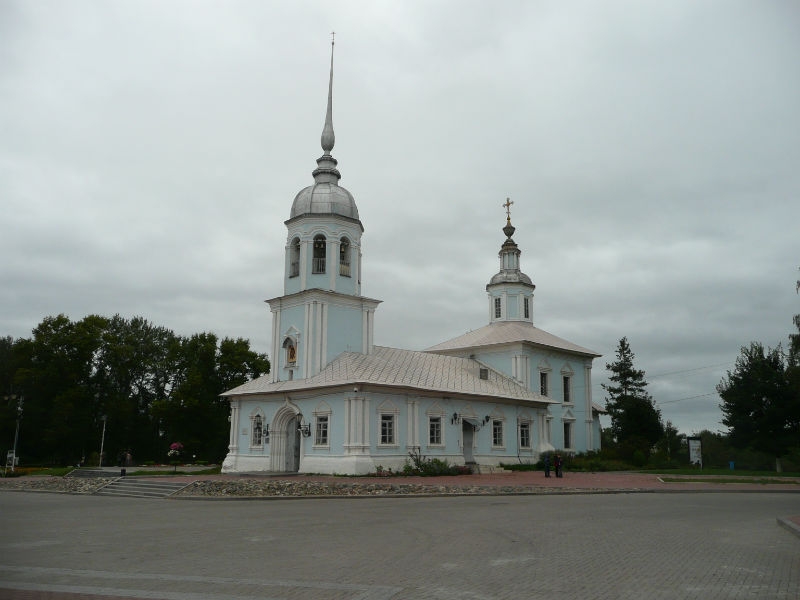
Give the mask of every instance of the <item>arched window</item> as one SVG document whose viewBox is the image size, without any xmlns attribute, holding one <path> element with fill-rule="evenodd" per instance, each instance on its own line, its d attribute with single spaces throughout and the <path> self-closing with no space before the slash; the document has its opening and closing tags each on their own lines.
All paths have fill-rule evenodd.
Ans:
<svg viewBox="0 0 800 600">
<path fill-rule="evenodd" d="M 262 415 L 258 414 L 253 417 L 252 422 L 252 429 L 251 446 L 263 446 L 263 420 Z"/>
<path fill-rule="evenodd" d="M 313 246 L 313 255 L 312 274 L 324 274 L 326 271 L 326 249 L 327 245 L 325 235 L 318 235 L 314 237 Z"/>
<path fill-rule="evenodd" d="M 285 349 L 286 353 L 286 366 L 294 366 L 297 361 L 297 349 L 293 339 L 291 338 L 286 338 L 283 344 L 283 348 Z"/>
<path fill-rule="evenodd" d="M 299 275 L 300 253 L 300 238 L 294 238 L 291 243 L 290 250 L 290 266 L 289 277 L 296 277 Z"/>
<path fill-rule="evenodd" d="M 350 253 L 350 241 L 346 236 L 340 239 L 339 262 L 339 274 L 342 276 L 349 277 L 351 276 Z"/>
</svg>

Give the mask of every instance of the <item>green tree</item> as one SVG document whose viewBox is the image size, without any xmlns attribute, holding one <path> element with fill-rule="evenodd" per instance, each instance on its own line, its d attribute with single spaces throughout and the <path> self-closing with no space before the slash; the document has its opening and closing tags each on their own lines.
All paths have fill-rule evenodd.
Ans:
<svg viewBox="0 0 800 600">
<path fill-rule="evenodd" d="M 671 421 L 667 421 L 664 425 L 664 432 L 661 438 L 657 443 L 657 450 L 667 462 L 672 462 L 676 461 L 686 453 L 682 451 L 686 436 L 680 433 L 678 429 L 673 425 Z"/>
<path fill-rule="evenodd" d="M 634 355 L 625 336 L 620 340 L 616 353 L 616 360 L 605 367 L 612 373 L 609 377 L 610 383 L 601 385 L 607 394 L 606 407 L 611 419 L 611 433 L 623 458 L 631 459 L 640 454 L 646 458 L 654 445 L 663 436 L 663 426 L 660 413 L 646 389 L 645 371 L 634 368 Z"/>
<path fill-rule="evenodd" d="M 722 423 L 729 428 L 729 437 L 732 444 L 739 448 L 751 448 L 768 453 L 775 458 L 776 471 L 782 471 L 780 458 L 800 441 L 800 405 L 790 386 L 786 358 L 781 348 L 766 348 L 760 343 L 754 342 L 748 347 L 743 347 L 732 372 L 728 371 L 726 376 L 716 388 L 723 402 L 719 405 L 723 413 Z"/>
<path fill-rule="evenodd" d="M 228 438 L 228 402 L 219 398 L 222 392 L 270 371 L 267 356 L 251 350 L 246 339 L 224 339 L 218 346 L 216 335 L 205 333 L 183 338 L 138 316 L 131 319 L 91 315 L 74 323 L 64 315 L 46 317 L 33 331 L 31 339 L 0 338 L 0 432 L 11 448 L 16 417 L 16 404 L 3 398 L 14 394 L 26 397 L 18 453 L 25 463 L 72 464 L 99 452 L 104 419 L 106 427 L 104 464 L 113 464 L 119 451 L 131 449 L 138 461 L 163 459 L 169 443 L 179 438 L 199 457 L 217 461 L 224 456 Z"/>
<path fill-rule="evenodd" d="M 181 339 L 177 372 L 171 393 L 155 406 L 155 413 L 159 418 L 164 437 L 161 450 L 164 454 L 172 442 L 179 441 L 183 444 L 187 455 L 195 455 L 199 458 L 216 462 L 224 458 L 228 446 L 229 434 L 229 403 L 220 396 L 225 391 L 270 371 L 270 364 L 266 356 L 250 350 L 248 341 L 240 338 L 235 340 L 227 338 L 218 343 L 216 335 L 205 333 Z"/>
</svg>

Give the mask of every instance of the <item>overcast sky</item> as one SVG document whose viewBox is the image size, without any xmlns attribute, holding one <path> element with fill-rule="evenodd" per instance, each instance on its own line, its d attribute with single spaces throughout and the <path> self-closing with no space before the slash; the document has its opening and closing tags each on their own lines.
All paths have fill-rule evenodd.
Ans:
<svg viewBox="0 0 800 600">
<path fill-rule="evenodd" d="M 535 282 L 534 325 L 604 355 L 594 365 L 594 400 L 603 403 L 602 383 L 620 338 L 626 335 L 663 415 L 684 432 L 723 429 L 715 387 L 748 342 L 785 343 L 800 302 L 795 290 L 800 254 L 800 4 L 791 1 L 549 2 L 484 2 L 46 1 L 0 1 L 0 334 L 27 338 L 44 317 L 63 313 L 76 321 L 89 314 L 139 316 L 184 335 L 210 330 L 221 337 L 247 337 L 258 351 L 269 352 L 271 318 L 265 300 L 282 294 L 286 221 L 296 192 L 311 183 L 325 114 L 332 29 L 336 32 L 334 90 L 335 149 L 343 184 L 355 196 L 363 225 L 363 294 L 383 301 L 376 315 L 376 344 L 420 350 L 488 323 L 485 284 L 499 268 L 505 198 L 510 197 L 523 269 Z"/>
</svg>

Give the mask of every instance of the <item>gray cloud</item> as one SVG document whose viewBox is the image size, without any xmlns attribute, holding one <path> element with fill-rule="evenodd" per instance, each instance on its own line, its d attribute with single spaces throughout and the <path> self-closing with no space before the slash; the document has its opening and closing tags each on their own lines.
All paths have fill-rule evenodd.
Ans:
<svg viewBox="0 0 800 600">
<path fill-rule="evenodd" d="M 510 196 L 523 268 L 537 285 L 534 313 L 537 326 L 603 354 L 595 363 L 595 400 L 619 339 L 627 335 L 665 416 L 685 432 L 720 428 L 715 385 L 751 339 L 774 345 L 786 339 L 800 304 L 793 288 L 800 262 L 797 239 L 800 147 L 797 9 L 789 2 L 570 3 L 387 2 L 321 3 L 206 2 L 68 3 L 3 2 L 0 9 L 0 334 L 24 336 L 47 315 L 64 312 L 76 320 L 89 313 L 139 315 L 184 334 L 202 331 L 249 338 L 260 351 L 268 350 L 270 317 L 262 300 L 282 294 L 284 222 L 296 192 L 307 185 L 318 155 L 327 86 L 329 30 L 337 29 L 334 114 L 341 183 L 355 195 L 364 225 L 364 294 L 384 300 L 377 314 L 377 343 L 420 349 L 484 325 L 488 321 L 484 285 L 497 270 L 504 218 L 500 204 Z"/>
</svg>

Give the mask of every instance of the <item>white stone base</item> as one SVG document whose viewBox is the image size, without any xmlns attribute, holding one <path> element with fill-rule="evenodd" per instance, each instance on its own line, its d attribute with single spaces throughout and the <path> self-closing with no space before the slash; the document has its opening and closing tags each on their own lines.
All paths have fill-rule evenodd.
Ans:
<svg viewBox="0 0 800 600">
<path fill-rule="evenodd" d="M 228 473 L 266 472 L 270 470 L 270 459 L 269 455 L 246 455 L 229 453 L 224 460 L 221 467 L 221 473 Z"/>
</svg>

